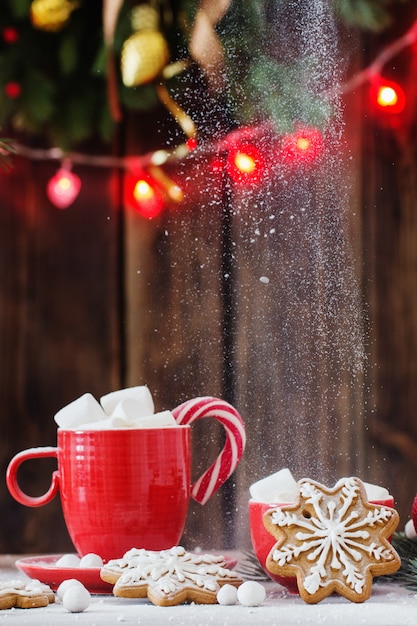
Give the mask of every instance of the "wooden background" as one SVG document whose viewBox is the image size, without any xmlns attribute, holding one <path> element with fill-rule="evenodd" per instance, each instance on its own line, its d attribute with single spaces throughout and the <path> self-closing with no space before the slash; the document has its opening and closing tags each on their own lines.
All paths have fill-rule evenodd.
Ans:
<svg viewBox="0 0 417 626">
<path fill-rule="evenodd" d="M 184 540 L 185 545 L 221 548 L 248 546 L 247 502 L 250 483 L 287 465 L 299 479 L 306 474 L 332 484 L 339 476 L 355 472 L 365 480 L 386 485 L 394 495 L 404 523 L 416 491 L 417 322 L 416 99 L 409 102 L 408 113 L 397 128 L 387 127 L 370 111 L 365 87 L 345 96 L 346 143 L 332 163 L 320 160 L 312 170 L 277 176 L 257 192 L 248 195 L 211 170 L 206 156 L 187 160 L 172 172 L 186 188 L 186 202 L 149 221 L 121 206 L 120 172 L 86 166 L 76 169 L 84 184 L 78 200 L 66 211 L 56 209 L 46 200 L 45 187 L 57 164 L 16 158 L 11 173 L 0 173 L 0 457 L 3 476 L 10 458 L 25 447 L 55 445 L 54 412 L 88 390 L 97 397 L 119 387 L 148 383 L 158 410 L 174 407 L 182 401 L 200 395 L 216 395 L 232 402 L 246 419 L 248 447 L 238 472 L 204 508 L 192 502 Z M 12 500 L 3 481 L 0 493 L 0 550 L 4 552 L 55 552 L 71 550 L 58 500 L 37 510 L 23 507 Z M 128 119 L 121 133 L 127 154 L 157 148 L 161 135 L 155 129 L 172 125 L 162 107 L 153 116 Z M 194 475 L 214 457 L 223 439 L 217 426 L 202 422 L 193 428 Z M 368 63 L 384 44 L 409 26 L 414 9 L 400 9 L 396 28 L 379 37 L 365 37 L 358 65 Z M 39 494 L 49 485 L 50 463 L 40 462 L 22 467 L 22 484 L 33 494 Z M 408 50 L 397 60 L 411 100 L 417 82 L 412 53 Z M 367 358 L 363 370 L 357 369 L 362 337 Z"/>
</svg>

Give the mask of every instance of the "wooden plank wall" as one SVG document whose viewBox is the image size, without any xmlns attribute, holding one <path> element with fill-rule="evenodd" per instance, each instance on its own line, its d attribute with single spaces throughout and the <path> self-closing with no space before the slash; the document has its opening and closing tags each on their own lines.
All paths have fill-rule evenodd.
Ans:
<svg viewBox="0 0 417 626">
<path fill-rule="evenodd" d="M 291 177 L 291 187 L 279 176 L 260 192 L 249 196 L 232 187 L 203 160 L 192 159 L 171 173 L 186 186 L 187 200 L 149 222 L 133 212 L 122 211 L 117 172 L 86 167 L 82 169 L 83 191 L 73 207 L 63 212 L 50 206 L 45 197 L 45 185 L 55 166 L 18 159 L 12 172 L 0 175 L 0 400 L 2 405 L 0 455 L 3 473 L 12 454 L 29 446 L 55 444 L 54 412 L 87 390 L 97 396 L 122 386 L 149 384 L 159 411 L 199 395 L 217 395 L 235 403 L 247 423 L 248 451 L 235 477 L 204 507 L 192 503 L 184 537 L 186 546 L 220 547 L 248 546 L 247 504 L 249 483 L 288 464 L 298 477 L 305 472 L 330 483 L 342 474 L 357 472 L 365 479 L 388 484 L 396 496 L 401 515 L 406 517 L 414 493 L 415 449 L 417 277 L 415 199 L 417 168 L 414 140 L 401 147 L 389 132 L 376 131 L 373 120 L 364 121 L 362 91 L 348 100 L 347 147 L 342 155 L 354 184 L 342 199 L 317 171 Z M 70 549 L 58 501 L 39 509 L 27 509 L 14 502 L 3 485 L 0 491 L 0 550 L 7 552 L 56 552 Z M 224 439 L 222 431 L 204 421 L 193 429 L 193 476 L 215 456 Z M 127 155 L 158 147 L 161 138 L 146 116 L 128 122 L 125 131 Z M 360 295 L 366 296 L 370 333 L 366 338 L 369 360 L 364 375 L 348 370 L 356 358 L 357 335 L 349 323 L 362 313 Z M 50 467 L 27 467 L 22 473 L 22 480 L 32 493 L 42 492 L 49 480 Z M 334 336 L 345 341 L 339 353 L 332 350 Z M 337 184 L 337 166 L 323 175 Z M 359 284 L 359 293 L 351 290 L 350 277 Z M 335 232 L 339 219 L 343 227 L 343 238 Z M 382 42 L 375 39 L 370 57 Z M 415 116 L 409 130 L 415 139 Z"/>
<path fill-rule="evenodd" d="M 56 165 L 15 158 L 13 170 L 9 174 L 1 173 L 0 228 L 0 401 L 2 406 L 0 447 L 1 469 L 4 476 L 8 460 L 17 452 L 28 447 L 54 445 L 56 441 L 56 426 L 52 417 L 59 408 L 87 391 L 97 396 L 120 385 L 119 298 L 119 220 L 110 189 L 111 173 L 100 169 L 82 168 L 78 171 L 84 182 L 81 195 L 71 209 L 65 211 L 54 208 L 48 201 L 45 194 L 46 183 L 56 169 Z M 18 505 L 10 496 L 3 481 L 0 493 L 1 521 L 0 550 L 4 552 L 36 552 L 60 550 L 71 545 L 66 533 L 58 499 L 46 507 L 30 509 Z M 21 471 L 22 484 L 30 494 L 39 495 L 49 487 L 51 464 L 25 463 Z"/>
<path fill-rule="evenodd" d="M 405 88 L 407 103 L 404 112 L 397 116 L 381 116 L 368 108 L 362 144 L 363 154 L 363 223 L 364 283 L 370 307 L 370 338 L 369 342 L 370 364 L 368 372 L 370 389 L 368 419 L 370 453 L 379 465 L 376 471 L 390 487 L 396 498 L 404 523 L 410 515 L 412 502 L 417 490 L 416 471 L 417 433 L 415 414 L 417 403 L 417 298 L 417 215 L 416 211 L 417 175 L 417 119 L 417 62 L 414 46 L 406 49 L 384 67 L 384 77 L 399 82 Z M 412 3 L 402 10 L 403 19 L 398 22 L 390 33 L 369 42 L 367 53 L 371 59 L 391 38 L 400 37 L 417 18 L 417 8 Z"/>
</svg>

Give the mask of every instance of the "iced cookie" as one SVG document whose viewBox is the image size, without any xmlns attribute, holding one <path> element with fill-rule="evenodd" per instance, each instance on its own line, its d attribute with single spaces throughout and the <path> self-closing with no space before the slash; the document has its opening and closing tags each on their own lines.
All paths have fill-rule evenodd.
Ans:
<svg viewBox="0 0 417 626">
<path fill-rule="evenodd" d="M 298 503 L 266 511 L 264 518 L 265 527 L 278 540 L 265 561 L 268 570 L 281 576 L 296 576 L 300 595 L 307 603 L 316 603 L 335 592 L 354 602 L 362 602 L 370 598 L 373 576 L 393 573 L 401 566 L 400 558 L 389 542 L 389 538 L 399 523 L 398 513 L 390 507 L 368 503 L 364 485 L 357 477 L 343 478 L 331 489 L 309 479 L 299 481 Z"/>
<path fill-rule="evenodd" d="M 23 608 L 23 609 L 32 608 L 44 607 L 55 601 L 55 597 L 50 587 L 41 583 L 37 580 L 24 581 L 18 580 L 13 580 L 9 581 L 0 581 L 0 609 Z"/>
<path fill-rule="evenodd" d="M 198 555 L 186 552 L 182 547 L 176 546 L 169 550 L 159 551 L 133 550 L 126 554 L 121 560 L 111 561 L 101 569 L 101 578 L 107 582 L 116 583 L 113 590 L 114 596 L 130 598 L 148 598 L 153 604 L 161 606 L 172 606 L 187 602 L 192 602 L 202 604 L 213 604 L 217 602 L 216 596 L 221 586 L 227 584 L 238 586 L 242 583 L 237 574 L 227 568 L 224 558 L 220 556 L 208 555 Z"/>
</svg>

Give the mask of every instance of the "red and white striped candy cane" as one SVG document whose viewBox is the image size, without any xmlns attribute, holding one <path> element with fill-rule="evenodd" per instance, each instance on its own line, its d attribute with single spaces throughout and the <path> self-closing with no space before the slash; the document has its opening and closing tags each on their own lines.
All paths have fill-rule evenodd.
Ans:
<svg viewBox="0 0 417 626">
<path fill-rule="evenodd" d="M 198 419 L 205 417 L 212 417 L 222 424 L 226 432 L 226 442 L 220 454 L 210 467 L 192 486 L 191 495 L 197 502 L 204 504 L 230 476 L 236 468 L 243 454 L 246 442 L 245 425 L 240 415 L 232 405 L 218 398 L 208 396 L 195 398 L 187 401 L 175 408 L 172 412 L 178 424 L 183 425 L 191 424 Z"/>
</svg>

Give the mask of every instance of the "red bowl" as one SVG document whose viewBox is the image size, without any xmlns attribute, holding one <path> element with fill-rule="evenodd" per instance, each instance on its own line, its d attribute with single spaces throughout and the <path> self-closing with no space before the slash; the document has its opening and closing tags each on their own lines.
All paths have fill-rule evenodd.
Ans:
<svg viewBox="0 0 417 626">
<path fill-rule="evenodd" d="M 279 507 L 286 506 L 292 503 L 268 503 L 249 500 L 249 519 L 252 544 L 255 554 L 262 568 L 271 579 L 287 588 L 292 593 L 298 593 L 297 581 L 295 577 L 285 577 L 274 574 L 269 571 L 266 566 L 266 561 L 269 554 L 277 541 L 266 529 L 263 523 L 263 517 L 266 511 Z M 391 507 L 394 507 L 394 499 L 391 497 L 384 500 L 374 500 L 370 503 Z"/>
</svg>

